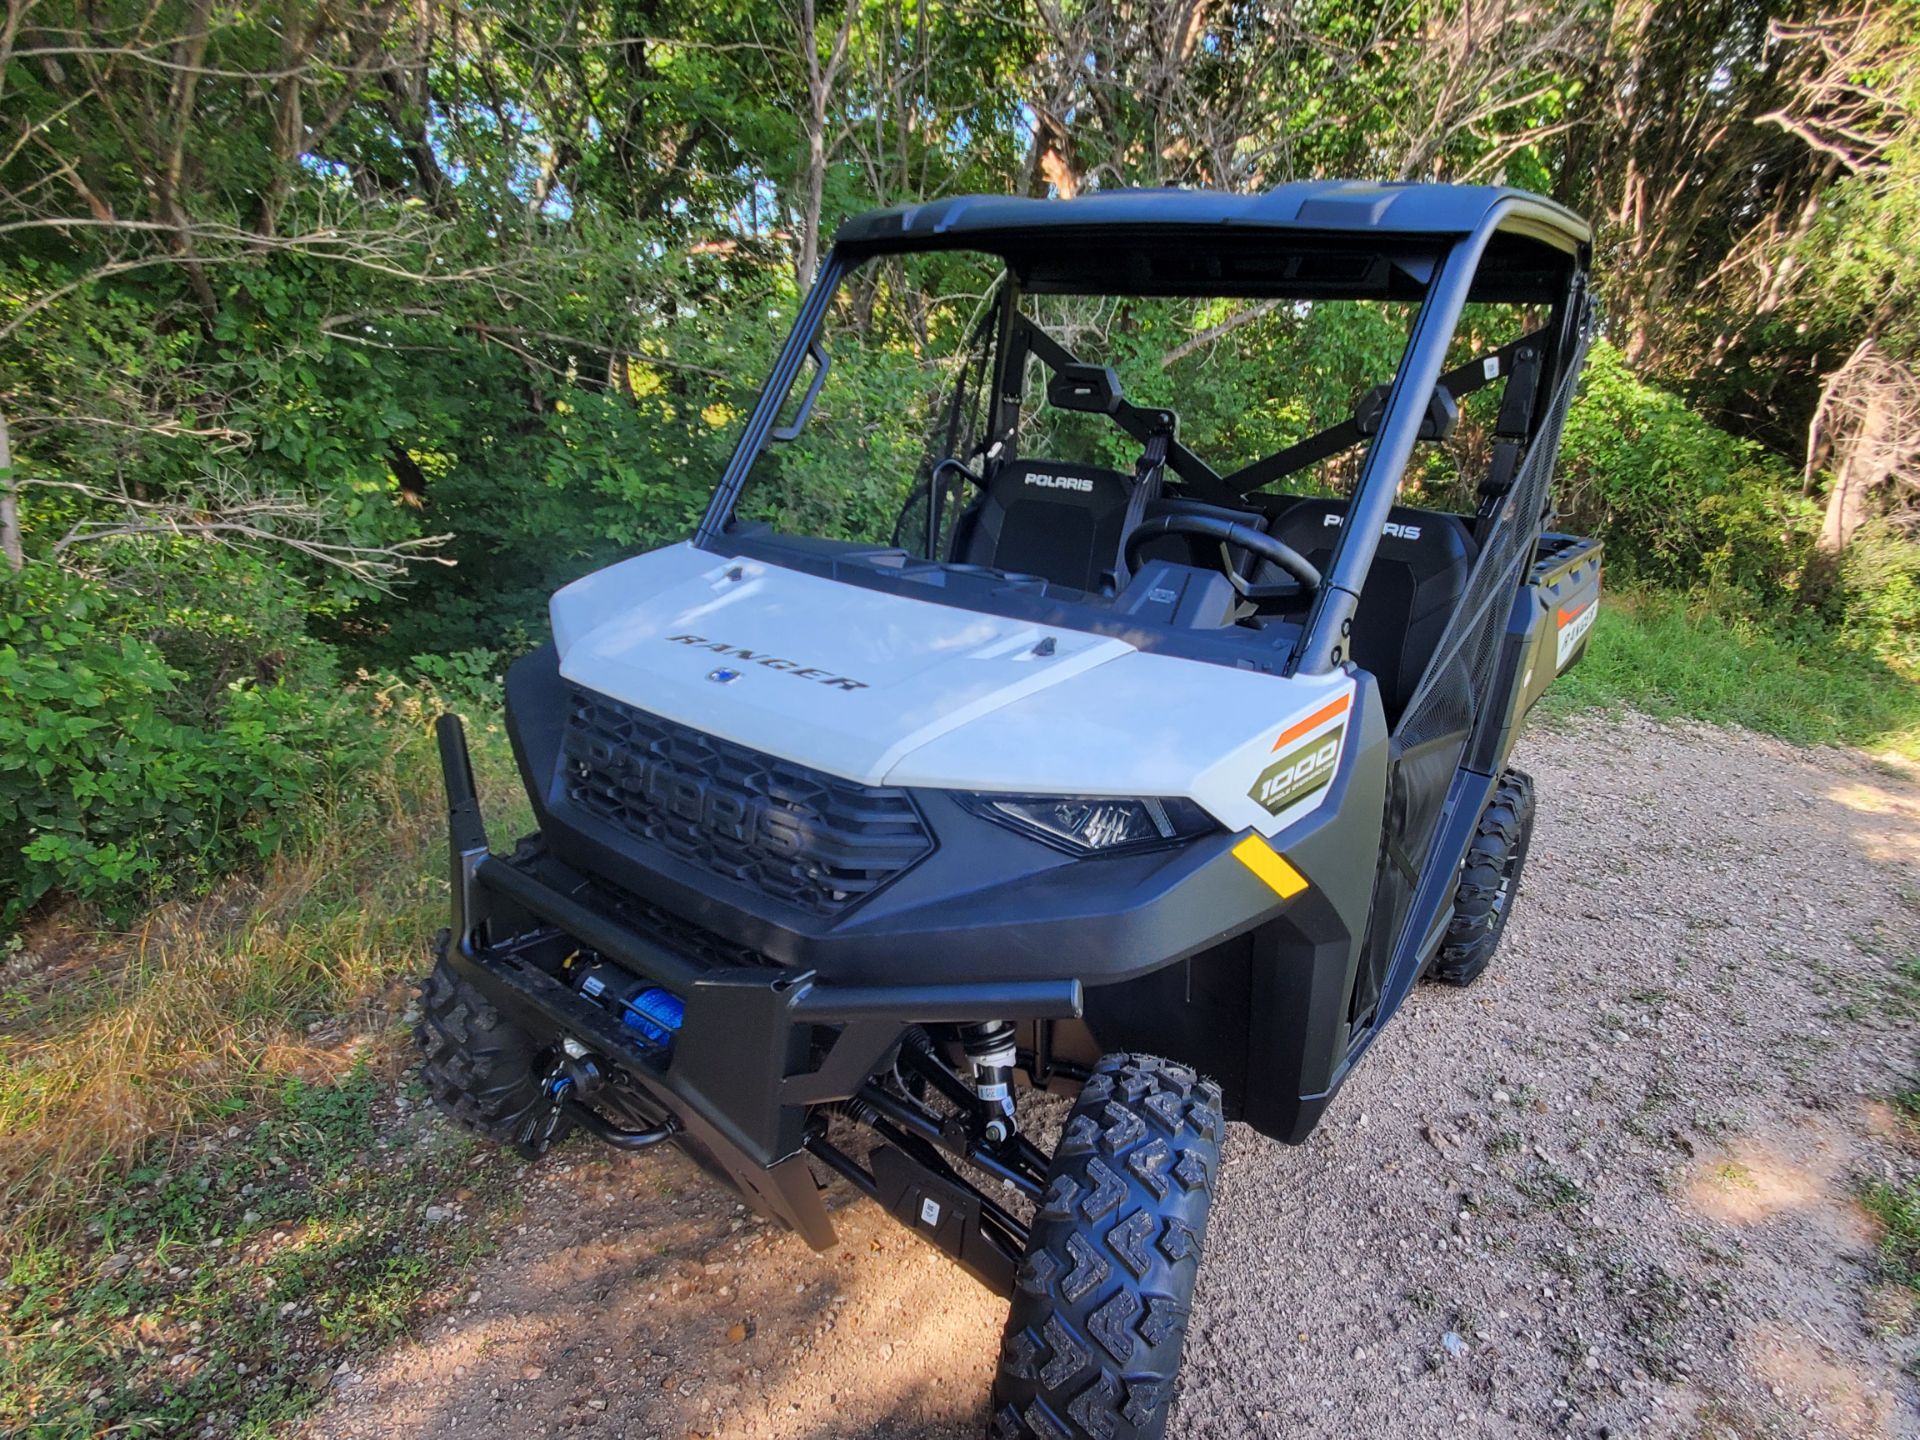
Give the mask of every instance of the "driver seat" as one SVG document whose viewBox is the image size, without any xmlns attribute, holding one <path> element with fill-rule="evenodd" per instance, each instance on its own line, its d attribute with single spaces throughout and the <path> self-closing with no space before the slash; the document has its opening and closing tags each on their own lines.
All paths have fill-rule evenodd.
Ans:
<svg viewBox="0 0 1920 1440">
<path fill-rule="evenodd" d="M 1090 593 L 1098 591 L 1109 574 L 1123 569 L 1122 542 L 1143 505 L 1159 492 L 1157 474 L 1143 484 L 1132 476 L 1109 469 L 1064 461 L 1015 459 L 996 466 L 979 497 L 959 518 L 952 545 L 955 561 L 1005 572 L 1035 575 L 1053 583 Z"/>
<path fill-rule="evenodd" d="M 1444 630 L 1463 599 L 1478 547 L 1463 518 L 1449 513 L 1394 506 L 1364 584 L 1354 617 L 1350 652 L 1353 663 L 1375 676 L 1389 728 L 1395 726 L 1423 677 Z M 1345 500 L 1308 499 L 1288 507 L 1270 526 L 1269 533 L 1301 553 L 1325 574 L 1349 506 Z"/>
</svg>

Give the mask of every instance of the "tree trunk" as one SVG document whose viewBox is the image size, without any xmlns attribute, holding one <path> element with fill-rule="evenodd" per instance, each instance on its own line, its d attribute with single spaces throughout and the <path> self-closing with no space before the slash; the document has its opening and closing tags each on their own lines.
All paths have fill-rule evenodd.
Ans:
<svg viewBox="0 0 1920 1440">
<path fill-rule="evenodd" d="M 1881 387 L 1871 387 L 1862 401 L 1857 429 L 1835 446 L 1833 477 L 1819 539 L 1819 549 L 1834 557 L 1843 551 L 1871 513 L 1871 497 L 1888 480 L 1898 439 L 1894 432 L 1897 421 L 1892 397 Z"/>
<path fill-rule="evenodd" d="M 824 136 L 824 119 L 825 97 L 816 90 L 807 128 L 807 159 L 803 185 L 803 209 L 799 223 L 799 241 L 795 263 L 797 283 L 803 292 L 810 283 L 819 262 L 819 233 L 822 221 L 826 164 Z"/>
<path fill-rule="evenodd" d="M 807 154 L 802 182 L 801 213 L 797 218 L 798 232 L 794 258 L 797 283 L 803 292 L 812 281 L 820 259 L 826 173 L 828 162 L 828 118 L 841 67 L 845 61 L 858 7 L 849 2 L 824 63 L 818 49 L 816 0 L 801 0 L 797 20 L 808 106 L 804 119 Z"/>
<path fill-rule="evenodd" d="M 20 573 L 24 563 L 22 539 L 18 511 L 17 488 L 12 476 L 12 461 L 8 429 L 4 414 L 0 414 L 0 552 L 13 572 Z"/>
</svg>

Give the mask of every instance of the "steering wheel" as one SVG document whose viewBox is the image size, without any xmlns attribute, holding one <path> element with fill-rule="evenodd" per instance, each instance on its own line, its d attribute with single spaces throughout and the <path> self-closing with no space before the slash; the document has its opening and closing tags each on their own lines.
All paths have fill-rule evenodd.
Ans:
<svg viewBox="0 0 1920 1440">
<path fill-rule="evenodd" d="M 1320 571 L 1298 551 L 1251 525 L 1216 515 L 1196 513 L 1168 513 L 1143 520 L 1126 536 L 1123 552 L 1128 568 L 1135 568 L 1135 553 L 1145 541 L 1162 535 L 1185 534 L 1215 540 L 1244 549 L 1273 564 L 1295 579 L 1310 593 L 1318 590 L 1323 582 Z"/>
</svg>

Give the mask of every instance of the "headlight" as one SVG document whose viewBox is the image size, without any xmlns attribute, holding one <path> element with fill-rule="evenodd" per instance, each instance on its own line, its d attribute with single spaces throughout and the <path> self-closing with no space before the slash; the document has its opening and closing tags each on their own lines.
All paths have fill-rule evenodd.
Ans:
<svg viewBox="0 0 1920 1440">
<path fill-rule="evenodd" d="M 1183 798 L 1130 798 L 972 795 L 960 798 L 975 813 L 1072 853 L 1110 855 L 1163 847 L 1218 829 L 1212 817 L 1193 801 Z"/>
</svg>

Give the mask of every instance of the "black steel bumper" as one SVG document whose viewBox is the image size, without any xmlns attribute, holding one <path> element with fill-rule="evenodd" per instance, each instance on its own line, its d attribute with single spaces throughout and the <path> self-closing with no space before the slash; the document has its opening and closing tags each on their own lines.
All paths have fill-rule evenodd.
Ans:
<svg viewBox="0 0 1920 1440">
<path fill-rule="evenodd" d="M 1078 1018 L 1084 1006 L 1081 985 L 1075 979 L 911 984 L 837 984 L 820 981 L 811 971 L 768 965 L 706 965 L 579 898 L 588 882 L 537 851 L 511 859 L 491 853 L 481 821 L 464 734 L 456 716 L 442 716 L 437 732 L 448 795 L 454 926 L 448 962 L 544 1040 L 575 1039 L 613 1063 L 620 1083 L 676 1122 L 695 1155 L 720 1169 L 762 1213 L 791 1226 L 817 1247 L 832 1243 L 833 1233 L 803 1152 L 809 1108 L 854 1097 L 910 1026 L 917 1023 Z M 612 1013 L 584 998 L 556 976 L 562 960 L 585 948 L 677 994 L 685 1004 L 684 1020 L 668 1053 L 643 1045 Z"/>
</svg>

